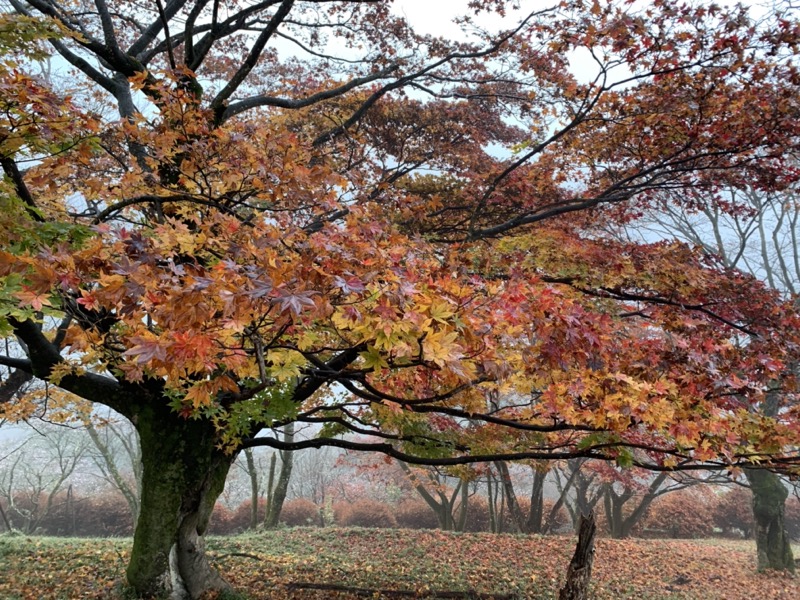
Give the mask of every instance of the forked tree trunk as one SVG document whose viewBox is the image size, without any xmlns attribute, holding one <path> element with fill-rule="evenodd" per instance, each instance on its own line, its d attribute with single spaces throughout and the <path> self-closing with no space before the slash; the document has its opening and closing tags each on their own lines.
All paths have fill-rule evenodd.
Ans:
<svg viewBox="0 0 800 600">
<path fill-rule="evenodd" d="M 495 466 L 498 472 L 499 477 L 504 490 L 507 503 L 512 520 L 516 529 L 520 533 L 529 533 L 527 519 L 521 508 L 517 499 L 507 463 L 504 461 L 495 461 Z"/>
<path fill-rule="evenodd" d="M 135 415 L 135 424 L 140 436 L 143 467 L 143 484 L 139 518 L 136 527 L 132 552 L 127 572 L 128 581 L 138 595 L 161 596 L 168 592 L 172 599 L 196 599 L 208 591 L 229 590 L 230 586 L 210 565 L 205 554 L 204 535 L 216 500 L 222 491 L 228 471 L 235 456 L 225 454 L 216 448 L 217 441 L 213 425 L 204 419 L 188 420 L 180 417 L 165 407 L 159 410 L 148 406 Z"/>
<path fill-rule="evenodd" d="M 784 522 L 785 501 L 788 496 L 788 491 L 776 474 L 766 470 L 758 469 L 745 469 L 745 474 L 749 482 L 753 497 L 753 507 L 757 548 L 758 570 L 770 569 L 795 571 L 795 564 Z"/>
</svg>

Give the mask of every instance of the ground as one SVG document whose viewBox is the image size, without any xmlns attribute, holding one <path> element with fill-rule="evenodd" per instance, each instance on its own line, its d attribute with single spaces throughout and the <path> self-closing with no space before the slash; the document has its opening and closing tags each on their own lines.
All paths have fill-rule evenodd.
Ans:
<svg viewBox="0 0 800 600">
<path fill-rule="evenodd" d="M 432 531 L 298 528 L 209 540 L 209 550 L 216 565 L 248 600 L 275 600 L 375 598 L 485 598 L 539 600 L 555 598 L 576 540 L 569 536 L 524 536 L 481 534 L 457 534 Z M 760 574 L 755 571 L 755 550 L 753 542 L 721 540 L 599 540 L 597 544 L 593 583 L 595 600 L 750 600 L 754 598 L 795 600 L 800 597 L 800 579 L 782 574 Z M 4 600 L 126 599 L 121 583 L 131 543 L 129 539 L 76 539 L 32 537 L 0 534 L 0 597 Z M 317 585 L 337 585 L 350 587 L 350 592 L 311 591 Z"/>
</svg>

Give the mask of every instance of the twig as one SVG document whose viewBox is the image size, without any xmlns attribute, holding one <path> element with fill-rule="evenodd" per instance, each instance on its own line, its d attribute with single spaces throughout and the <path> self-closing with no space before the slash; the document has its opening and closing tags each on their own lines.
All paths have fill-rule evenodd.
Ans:
<svg viewBox="0 0 800 600">
<path fill-rule="evenodd" d="M 259 561 L 263 561 L 263 558 L 259 556 L 253 554 L 240 552 L 231 552 L 233 553 L 228 553 L 214 556 L 215 559 L 220 560 L 229 557 L 241 557 L 248 558 Z"/>
</svg>

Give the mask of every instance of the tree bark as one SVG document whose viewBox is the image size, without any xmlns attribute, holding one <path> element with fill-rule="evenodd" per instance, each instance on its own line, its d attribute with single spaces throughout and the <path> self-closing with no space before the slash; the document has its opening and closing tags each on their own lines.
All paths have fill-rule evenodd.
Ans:
<svg viewBox="0 0 800 600">
<path fill-rule="evenodd" d="M 530 508 L 526 524 L 526 530 L 530 533 L 542 533 L 544 522 L 544 484 L 548 471 L 539 464 L 532 467 L 534 477 L 531 491 L 530 502 Z"/>
<path fill-rule="evenodd" d="M 758 565 L 758 570 L 770 569 L 795 571 L 795 564 L 788 535 L 785 529 L 784 521 L 785 501 L 788 496 L 788 491 L 776 474 L 767 470 L 757 469 L 746 469 L 745 474 L 749 482 L 753 497 L 753 506 Z"/>
<path fill-rule="evenodd" d="M 293 467 L 293 452 L 286 450 L 280 451 L 281 467 L 276 485 L 274 489 L 271 488 L 268 495 L 269 500 L 266 509 L 266 513 L 264 523 L 264 528 L 273 528 L 277 527 L 284 502 L 288 492 L 288 488 Z M 289 423 L 284 428 L 284 441 L 288 443 L 292 443 L 294 439 L 294 423 Z"/>
<path fill-rule="evenodd" d="M 126 578 L 137 594 L 148 596 L 169 594 L 172 599 L 195 599 L 212 590 L 229 590 L 230 586 L 210 565 L 205 554 L 204 535 L 216 500 L 222 491 L 227 473 L 235 457 L 218 450 L 215 428 L 208 420 L 187 420 L 174 413 L 166 405 L 143 407 L 135 416 L 134 423 L 140 436 L 144 477 L 139 517 L 135 533 L 131 557 Z"/>
<path fill-rule="evenodd" d="M 246 460 L 247 470 L 251 486 L 251 509 L 249 529 L 255 529 L 258 524 L 258 518 L 259 490 L 258 475 L 253 455 L 253 451 L 250 447 L 244 450 Z"/>
<path fill-rule="evenodd" d="M 495 461 L 494 463 L 504 490 L 510 514 L 516 529 L 519 533 L 529 533 L 528 526 L 528 521 L 520 506 L 516 496 L 508 465 L 505 461 Z"/>
<path fill-rule="evenodd" d="M 559 600 L 588 600 L 589 586 L 594 555 L 594 542 L 596 531 L 596 526 L 593 511 L 587 515 L 581 515 L 579 529 L 579 536 L 574 555 L 568 568 L 566 583 L 559 593 Z"/>
</svg>

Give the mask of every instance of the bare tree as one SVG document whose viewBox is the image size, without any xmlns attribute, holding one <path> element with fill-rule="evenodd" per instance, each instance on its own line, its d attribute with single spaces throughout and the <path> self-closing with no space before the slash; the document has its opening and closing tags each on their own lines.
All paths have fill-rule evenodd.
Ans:
<svg viewBox="0 0 800 600">
<path fill-rule="evenodd" d="M 0 464 L 0 498 L 6 504 L 5 516 L 8 526 L 30 534 L 35 533 L 45 518 L 52 515 L 56 508 L 63 508 L 64 503 L 69 504 L 73 497 L 70 482 L 78 467 L 85 459 L 88 440 L 77 431 L 66 427 L 42 425 L 30 432 L 27 442 L 10 455 L 9 459 Z M 66 500 L 59 497 L 66 489 L 67 493 Z M 46 436 L 41 432 L 47 427 Z"/>
<path fill-rule="evenodd" d="M 84 426 L 93 446 L 86 451 L 101 478 L 120 492 L 125 499 L 135 524 L 139 513 L 142 479 L 142 464 L 138 436 L 135 430 L 126 420 L 113 415 L 111 410 L 104 416 L 99 415 L 87 416 L 84 420 Z"/>
</svg>

